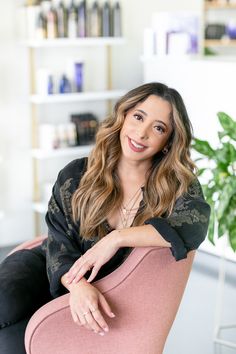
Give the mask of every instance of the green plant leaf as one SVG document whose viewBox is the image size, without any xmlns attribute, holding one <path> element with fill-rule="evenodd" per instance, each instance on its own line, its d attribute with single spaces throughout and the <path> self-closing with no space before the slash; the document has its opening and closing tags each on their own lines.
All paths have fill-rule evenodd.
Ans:
<svg viewBox="0 0 236 354">
<path fill-rule="evenodd" d="M 195 138 L 193 140 L 192 147 L 201 154 L 210 158 L 213 158 L 215 154 L 215 152 L 208 142 L 206 141 Z"/>
<path fill-rule="evenodd" d="M 227 223 L 226 223 L 224 218 L 222 217 L 220 221 L 218 223 L 218 236 L 219 238 L 223 236 L 227 231 Z"/>
<path fill-rule="evenodd" d="M 234 177 L 227 177 L 225 180 L 225 185 L 224 185 L 222 190 L 219 195 L 219 204 L 217 210 L 217 218 L 218 220 L 221 219 L 225 211 L 229 204 L 232 197 L 236 192 L 236 178 Z"/>
<path fill-rule="evenodd" d="M 211 214 L 208 232 L 208 240 L 214 245 L 215 228 L 217 224 L 217 236 L 221 237 L 226 234 L 229 238 L 230 244 L 233 250 L 236 251 L 236 147 L 234 141 L 236 141 L 236 122 L 224 112 L 219 112 L 218 117 L 223 130 L 224 131 L 218 132 L 219 140 L 219 146 L 213 149 L 208 142 L 195 138 L 192 147 L 204 157 L 203 160 L 207 164 L 209 160 L 211 163 L 207 165 L 202 164 L 199 170 L 199 175 L 206 171 L 208 180 L 206 184 L 202 186 L 207 201 L 211 207 Z"/>
<path fill-rule="evenodd" d="M 223 112 L 218 112 L 217 115 L 220 123 L 223 128 L 227 134 L 232 139 L 236 141 L 236 123 L 230 116 Z"/>
<path fill-rule="evenodd" d="M 206 172 L 206 168 L 200 168 L 199 170 L 198 168 L 197 175 L 197 176 L 201 176 L 204 172 L 205 170 Z"/>
<path fill-rule="evenodd" d="M 234 251 L 235 253 L 236 249 L 236 221 L 232 226 L 232 227 L 229 231 L 229 240 L 231 247 Z"/>
<path fill-rule="evenodd" d="M 208 232 L 208 239 L 214 246 L 215 244 L 214 240 L 215 224 L 215 213 L 214 208 L 211 208 L 211 214 L 209 223 Z"/>
<path fill-rule="evenodd" d="M 218 136 L 220 140 L 225 136 L 227 135 L 227 132 L 223 131 L 224 132 L 218 132 Z"/>
</svg>

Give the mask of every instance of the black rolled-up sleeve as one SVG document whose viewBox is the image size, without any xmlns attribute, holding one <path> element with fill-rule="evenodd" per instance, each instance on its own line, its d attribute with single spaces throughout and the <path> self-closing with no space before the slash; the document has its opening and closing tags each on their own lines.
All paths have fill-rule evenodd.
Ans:
<svg viewBox="0 0 236 354">
<path fill-rule="evenodd" d="M 57 297 L 67 292 L 67 290 L 61 283 L 61 278 L 70 268 L 73 264 L 81 255 L 81 250 L 75 236 L 74 227 L 71 217 L 71 203 L 73 178 L 68 178 L 65 173 L 66 170 L 62 170 L 59 174 L 55 184 L 54 184 L 51 197 L 48 206 L 48 210 L 45 218 L 48 228 L 48 237 L 45 246 L 46 253 L 47 273 L 50 285 L 50 292 L 53 297 Z"/>
<path fill-rule="evenodd" d="M 145 224 L 151 224 L 161 235 L 167 242 L 171 243 L 170 249 L 173 256 L 175 257 L 176 261 L 186 258 L 189 251 L 197 249 L 206 237 L 209 223 L 210 211 L 210 206 L 205 202 L 200 183 L 196 179 L 189 188 L 188 193 L 178 198 L 171 214 L 167 217 L 154 217 L 146 220 Z"/>
</svg>

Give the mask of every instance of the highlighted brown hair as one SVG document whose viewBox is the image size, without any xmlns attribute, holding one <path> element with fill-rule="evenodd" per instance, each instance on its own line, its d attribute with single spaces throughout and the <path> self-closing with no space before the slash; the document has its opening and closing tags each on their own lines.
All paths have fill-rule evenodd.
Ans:
<svg viewBox="0 0 236 354">
<path fill-rule="evenodd" d="M 143 206 L 136 217 L 133 226 L 143 225 L 145 221 L 150 217 L 168 215 L 172 210 L 175 202 L 178 197 L 187 191 L 188 187 L 195 177 L 194 172 L 195 166 L 190 157 L 190 145 L 192 137 L 192 127 L 182 98 L 178 92 L 174 89 L 170 88 L 163 84 L 154 82 L 145 84 L 130 91 L 125 95 L 116 103 L 112 115 L 103 121 L 97 133 L 95 146 L 89 156 L 87 170 L 83 176 L 79 186 L 72 198 L 72 208 L 74 221 L 80 220 L 80 234 L 85 239 L 90 239 L 97 235 L 100 238 L 107 234 L 104 223 L 109 215 L 120 207 L 123 197 L 123 193 L 117 173 L 117 167 L 121 152 L 120 137 L 120 132 L 127 112 L 141 102 L 145 100 L 151 95 L 155 95 L 170 103 L 172 109 L 171 114 L 171 122 L 173 127 L 173 131 L 169 139 L 168 146 L 169 152 L 165 155 L 161 152 L 154 156 L 145 186 L 144 191 Z"/>
</svg>

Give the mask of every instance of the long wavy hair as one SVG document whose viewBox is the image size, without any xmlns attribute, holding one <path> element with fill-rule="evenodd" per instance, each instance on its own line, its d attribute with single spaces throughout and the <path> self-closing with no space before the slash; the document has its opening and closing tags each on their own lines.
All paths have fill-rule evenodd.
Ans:
<svg viewBox="0 0 236 354">
<path fill-rule="evenodd" d="M 190 157 L 190 147 L 192 136 L 192 127 L 182 98 L 176 90 L 160 83 L 153 82 L 145 84 L 130 91 L 117 102 L 111 115 L 103 121 L 96 135 L 95 145 L 88 158 L 87 169 L 82 178 L 79 185 L 72 198 L 73 221 L 80 221 L 80 235 L 87 240 L 97 236 L 101 238 L 107 234 L 106 223 L 107 217 L 121 206 L 123 198 L 123 192 L 117 172 L 117 167 L 121 154 L 120 133 L 127 112 L 146 99 L 151 95 L 156 95 L 171 104 L 171 120 L 173 131 L 168 142 L 168 153 L 158 152 L 152 159 L 152 163 L 144 189 L 142 206 L 136 215 L 133 226 L 143 225 L 148 218 L 156 216 L 162 217 L 170 214 L 177 198 L 187 192 L 189 186 L 195 177 L 194 172 L 196 167 Z"/>
</svg>

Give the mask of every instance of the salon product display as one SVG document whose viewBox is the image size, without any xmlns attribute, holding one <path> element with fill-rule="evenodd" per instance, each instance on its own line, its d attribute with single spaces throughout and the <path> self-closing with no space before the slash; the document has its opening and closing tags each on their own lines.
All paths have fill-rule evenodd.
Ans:
<svg viewBox="0 0 236 354">
<path fill-rule="evenodd" d="M 77 140 L 77 145 L 86 145 L 91 144 L 94 142 L 96 133 L 98 128 L 98 120 L 93 113 L 84 113 L 82 114 L 72 114 L 71 117 L 71 121 L 76 124 Z"/>
<path fill-rule="evenodd" d="M 28 37 L 31 39 L 44 39 L 67 38 L 100 37 L 119 37 L 122 35 L 121 24 L 122 20 L 121 15 L 121 7 L 119 1 L 95 1 L 87 3 L 86 0 L 78 1 L 71 0 L 70 2 L 66 1 L 56 1 L 43 0 L 45 1 L 38 2 L 31 6 L 26 6 L 26 11 L 28 26 Z"/>
<path fill-rule="evenodd" d="M 199 47 L 198 39 L 199 27 L 199 20 L 198 15 L 189 11 L 169 12 L 164 12 L 160 11 L 152 14 L 152 26 L 144 29 L 143 38 L 143 53 L 144 57 L 147 57 L 155 55 L 161 56 L 170 55 L 177 56 L 181 55 L 194 54 L 198 53 Z"/>
<path fill-rule="evenodd" d="M 56 73 L 52 73 L 52 72 L 44 68 L 39 68 L 36 73 L 36 93 L 40 95 L 44 95 L 63 94 L 81 92 L 83 91 L 83 70 L 84 66 L 83 62 L 79 61 L 71 64 L 70 69 L 69 75 L 64 72 L 60 74 Z"/>
<path fill-rule="evenodd" d="M 76 127 L 74 123 L 73 122 L 69 122 L 69 123 L 54 125 L 56 124 L 41 124 L 39 127 L 39 148 L 45 150 L 64 148 L 70 147 L 77 146 L 77 136 Z"/>
<path fill-rule="evenodd" d="M 89 113 L 75 113 L 70 116 L 70 122 L 61 124 L 39 124 L 38 138 L 39 136 L 38 142 L 39 148 L 44 150 L 48 150 L 64 148 L 72 147 L 82 145 L 88 145 L 94 143 L 96 134 L 98 127 L 98 121 L 97 117 L 93 114 L 88 112 Z"/>
</svg>

